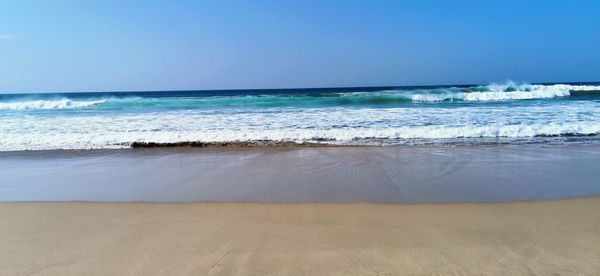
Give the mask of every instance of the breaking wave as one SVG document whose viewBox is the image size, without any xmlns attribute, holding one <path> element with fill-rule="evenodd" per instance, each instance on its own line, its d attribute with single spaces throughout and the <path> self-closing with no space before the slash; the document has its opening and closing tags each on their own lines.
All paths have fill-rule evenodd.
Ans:
<svg viewBox="0 0 600 276">
<path fill-rule="evenodd" d="M 108 131 L 102 134 L 85 132 L 71 133 L 67 135 L 56 133 L 47 133 L 42 136 L 33 133 L 7 134 L 0 133 L 0 137 L 6 139 L 4 143 L 0 143 L 0 151 L 29 150 L 124 148 L 136 143 L 180 143 L 191 142 L 214 143 L 231 142 L 235 143 L 261 141 L 304 143 L 361 144 L 360 140 L 380 139 L 384 144 L 386 140 L 393 142 L 398 142 L 393 139 L 402 139 L 406 140 L 415 139 L 444 139 L 467 138 L 475 139 L 486 138 L 517 138 L 559 136 L 577 136 L 596 135 L 600 134 L 600 123 L 566 123 L 558 125 L 552 125 L 536 124 L 532 125 L 478 126 L 426 126 L 402 127 L 379 129 L 331 129 L 309 130 L 303 129 L 251 130 L 241 133 L 237 130 L 181 131 L 161 131 L 155 132 L 131 131 L 126 133 Z"/>
<path fill-rule="evenodd" d="M 77 101 L 65 98 L 61 99 L 55 100 L 30 100 L 10 102 L 0 102 L 0 110 L 20 110 L 43 109 L 67 109 L 74 108 L 87 107 L 97 105 L 105 102 L 107 100 L 99 100 Z"/>
<path fill-rule="evenodd" d="M 488 85 L 462 89 L 462 91 L 450 88 L 446 91 L 426 91 L 412 95 L 411 100 L 418 102 L 430 102 L 449 101 L 456 100 L 473 102 L 480 101 L 494 101 L 517 100 L 542 99 L 560 97 L 570 97 L 572 92 L 585 91 L 596 91 L 600 92 L 600 86 L 580 85 L 569 85 L 565 84 L 543 85 L 519 84 L 512 82 L 508 82 L 503 84 L 492 84 Z"/>
<path fill-rule="evenodd" d="M 593 101 L 577 102 L 573 101 L 538 105 L 507 106 L 501 105 L 479 105 L 454 108 L 438 107 L 410 108 L 343 108 L 289 109 L 278 112 L 265 112 L 209 113 L 201 111 L 182 111 L 105 114 L 71 114 L 67 116 L 48 114 L 28 116 L 0 116 L 0 151 L 54 149 L 120 148 L 128 146 L 135 142 L 175 143 L 188 141 L 213 142 L 243 142 L 263 140 L 275 141 L 316 142 L 351 144 L 371 139 L 456 139 L 511 138 L 558 136 L 583 136 L 600 134 L 600 103 Z"/>
</svg>

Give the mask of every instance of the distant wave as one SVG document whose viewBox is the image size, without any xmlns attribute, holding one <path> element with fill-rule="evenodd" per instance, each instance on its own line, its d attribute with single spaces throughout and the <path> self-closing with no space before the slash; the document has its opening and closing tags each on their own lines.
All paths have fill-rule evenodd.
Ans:
<svg viewBox="0 0 600 276">
<path fill-rule="evenodd" d="M 570 97 L 573 93 L 578 94 L 583 91 L 592 92 L 584 94 L 588 96 L 600 96 L 600 86 L 584 85 L 569 85 L 565 84 L 545 85 L 519 84 L 511 82 L 500 84 L 492 84 L 483 86 L 461 87 L 451 87 L 428 89 L 400 90 L 389 90 L 378 92 L 360 92 L 340 94 L 348 102 L 380 103 L 409 102 L 417 103 L 424 102 L 445 102 L 449 101 L 482 102 L 517 100 L 546 99 L 560 97 Z"/>
<path fill-rule="evenodd" d="M 0 102 L 0 110 L 19 110 L 42 109 L 66 109 L 73 108 L 86 107 L 100 104 L 105 102 L 106 100 L 77 101 L 65 98 L 61 99 L 55 100 L 29 100 L 9 102 Z"/>
<path fill-rule="evenodd" d="M 87 97 L 81 94 L 75 97 L 64 96 L 60 99 L 34 98 L 29 97 L 4 99 L 0 96 L 0 110 L 70 109 L 75 108 L 87 108 L 117 110 L 143 110 L 148 108 L 168 110 L 185 109 L 208 109 L 249 108 L 295 107 L 375 106 L 387 107 L 407 104 L 420 103 L 467 102 L 485 102 L 519 100 L 544 99 L 575 96 L 584 96 L 591 97 L 600 96 L 600 86 L 594 85 L 579 85 L 557 84 L 550 85 L 532 84 L 519 84 L 512 82 L 479 86 L 461 87 L 442 87 L 426 89 L 417 88 L 405 90 L 400 89 L 366 92 L 341 92 L 284 94 L 254 95 L 246 95 L 242 94 L 235 96 L 214 96 L 154 97 L 139 93 L 135 96 L 120 97 L 115 95 Z"/>
<path fill-rule="evenodd" d="M 451 89 L 433 91 L 422 93 L 412 95 L 411 99 L 416 102 L 433 102 L 457 100 L 474 102 L 477 101 L 494 101 L 517 100 L 540 99 L 560 97 L 566 97 L 570 96 L 572 92 L 581 91 L 596 91 L 600 92 L 600 86 L 578 85 L 568 85 L 564 84 L 546 85 L 518 84 L 512 82 L 508 82 L 503 84 L 492 84 L 484 86 L 462 89 L 466 91 L 458 91 Z"/>
</svg>

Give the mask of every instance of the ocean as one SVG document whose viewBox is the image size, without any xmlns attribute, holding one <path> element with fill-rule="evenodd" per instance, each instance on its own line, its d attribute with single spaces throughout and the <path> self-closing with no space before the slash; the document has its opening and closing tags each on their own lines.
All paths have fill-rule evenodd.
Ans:
<svg viewBox="0 0 600 276">
<path fill-rule="evenodd" d="M 14 94 L 0 94 L 0 151 L 127 148 L 135 142 L 158 143 L 198 142 L 207 143 L 245 143 L 254 141 L 364 145 L 453 145 L 531 143 L 597 143 L 600 139 L 600 83 L 557 83 L 533 84 L 507 82 L 485 85 L 285 89 L 253 90 L 121 92 Z"/>
</svg>

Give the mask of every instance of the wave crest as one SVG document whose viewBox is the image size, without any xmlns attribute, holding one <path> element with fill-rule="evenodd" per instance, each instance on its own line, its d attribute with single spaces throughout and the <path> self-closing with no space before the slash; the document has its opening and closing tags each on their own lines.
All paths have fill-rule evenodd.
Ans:
<svg viewBox="0 0 600 276">
<path fill-rule="evenodd" d="M 105 102 L 107 100 L 99 100 L 75 101 L 70 99 L 64 98 L 63 99 L 53 100 L 32 100 L 13 102 L 0 102 L 0 110 L 21 110 L 44 109 L 64 109 L 84 107 L 92 106 L 100 104 Z"/>
<path fill-rule="evenodd" d="M 571 96 L 571 92 L 578 91 L 600 91 L 600 86 L 584 85 L 579 85 L 557 84 L 552 85 L 532 84 L 520 84 L 511 81 L 501 84 L 494 83 L 489 85 L 467 88 L 462 91 L 458 91 L 454 88 L 438 91 L 434 90 L 421 93 L 416 93 L 411 96 L 411 100 L 415 102 L 430 102 L 451 101 L 455 100 L 464 101 L 492 101 L 515 100 L 540 99 L 563 97 L 567 97 Z"/>
</svg>

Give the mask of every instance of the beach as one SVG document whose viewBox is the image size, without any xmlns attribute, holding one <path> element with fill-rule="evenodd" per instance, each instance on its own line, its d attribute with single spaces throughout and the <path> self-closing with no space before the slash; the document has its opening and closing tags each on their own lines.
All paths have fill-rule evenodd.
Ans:
<svg viewBox="0 0 600 276">
<path fill-rule="evenodd" d="M 476 204 L 418 204 L 414 205 L 361 203 L 335 204 L 196 203 L 192 204 L 110 203 L 0 203 L 0 214 L 4 221 L 0 225 L 0 275 L 255 275 L 278 274 L 313 275 L 333 274 L 345 275 L 596 275 L 600 269 L 600 197 L 564 200 Z"/>
<path fill-rule="evenodd" d="M 600 1 L 379 1 L 92 1 L 56 1 L 0 1 L 0 137 L 0 276 L 79 275 L 440 275 L 569 275 L 600 276 L 600 35 Z"/>
<path fill-rule="evenodd" d="M 600 175 L 600 150 L 596 144 L 536 145 L 513 145 L 430 147 L 322 147 L 192 148 L 188 147 L 116 150 L 0 152 L 0 257 L 0 274 L 5 275 L 233 275 L 293 274 L 430 275 L 595 275 L 600 269 L 600 188 L 597 184 Z"/>
</svg>

